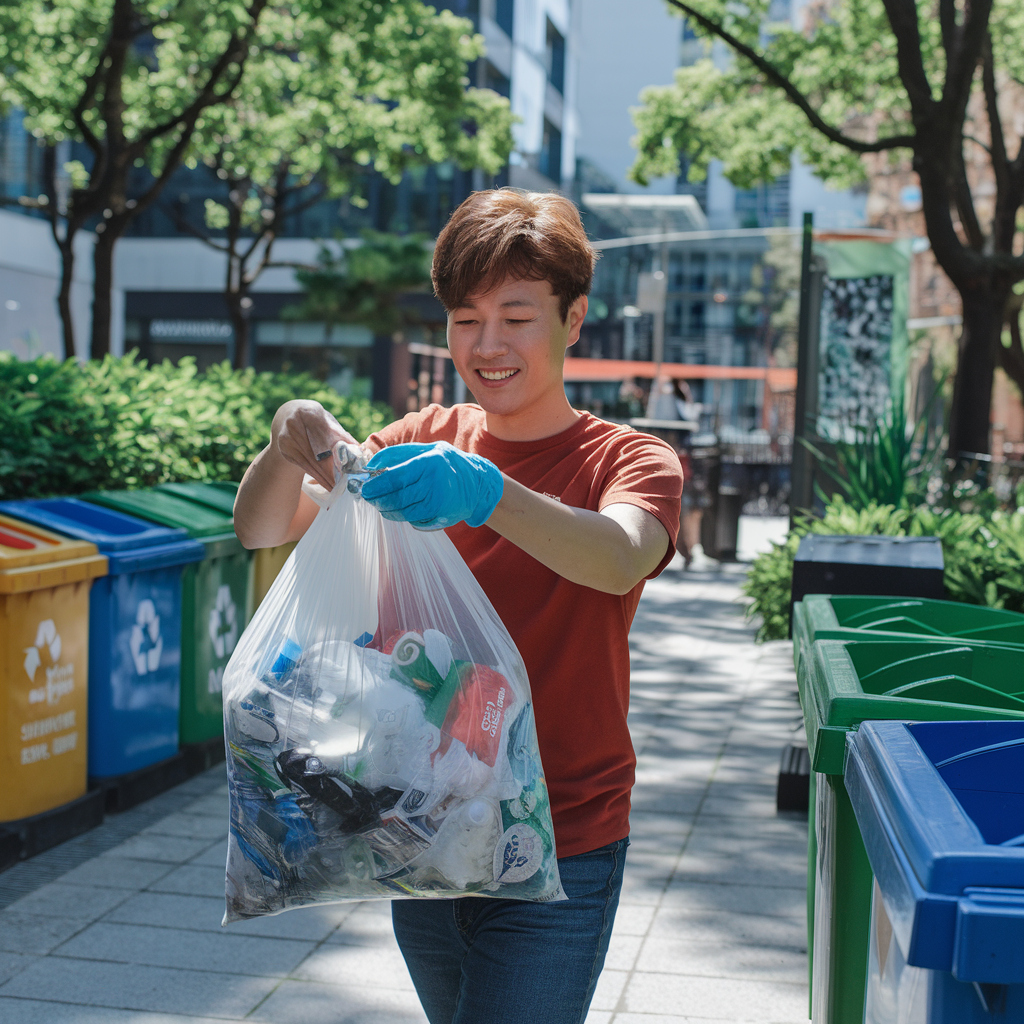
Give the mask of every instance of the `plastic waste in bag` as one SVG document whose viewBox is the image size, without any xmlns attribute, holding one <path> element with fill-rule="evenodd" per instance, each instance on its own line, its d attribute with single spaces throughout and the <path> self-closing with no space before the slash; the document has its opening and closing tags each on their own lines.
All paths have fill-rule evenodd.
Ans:
<svg viewBox="0 0 1024 1024">
<path fill-rule="evenodd" d="M 562 899 L 552 824 L 525 668 L 513 642 L 474 577 L 445 534 L 388 521 L 360 497 L 366 462 L 360 450 L 339 446 L 334 455 L 338 483 L 330 493 L 307 481 L 306 489 L 322 509 L 286 564 L 237 645 L 224 674 L 224 707 L 230 804 L 225 923 L 309 904 L 350 899 L 479 896 L 545 901 Z"/>
</svg>

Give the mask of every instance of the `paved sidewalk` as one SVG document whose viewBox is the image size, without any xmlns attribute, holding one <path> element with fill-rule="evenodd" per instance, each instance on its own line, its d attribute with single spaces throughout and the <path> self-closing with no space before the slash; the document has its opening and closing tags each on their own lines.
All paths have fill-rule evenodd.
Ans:
<svg viewBox="0 0 1024 1024">
<path fill-rule="evenodd" d="M 737 602 L 739 572 L 684 573 L 672 568 L 647 588 L 633 632 L 633 695 L 630 719 L 639 760 L 625 885 L 607 962 L 587 1024 L 709 1024 L 713 1021 L 802 1024 L 807 1020 L 805 925 L 806 819 L 775 814 L 774 796 L 779 754 L 800 728 L 788 642 L 755 647 Z M 391 931 L 387 902 L 307 908 L 222 928 L 227 792 L 221 766 L 53 851 L 0 874 L 0 1018 L 6 1024 L 197 1024 L 236 1020 L 288 1024 L 425 1024 Z"/>
</svg>

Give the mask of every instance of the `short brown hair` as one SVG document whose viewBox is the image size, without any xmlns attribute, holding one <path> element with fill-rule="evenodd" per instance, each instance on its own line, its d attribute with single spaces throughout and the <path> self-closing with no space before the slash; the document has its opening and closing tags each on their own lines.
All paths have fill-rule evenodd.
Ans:
<svg viewBox="0 0 1024 1024">
<path fill-rule="evenodd" d="M 596 254 L 587 238 L 575 204 L 557 193 L 536 193 L 504 188 L 473 193 L 457 208 L 438 237 L 433 256 L 432 279 L 436 294 L 448 312 L 460 307 L 471 294 L 507 279 L 548 281 L 558 299 L 563 323 L 573 302 L 590 291 Z"/>
</svg>

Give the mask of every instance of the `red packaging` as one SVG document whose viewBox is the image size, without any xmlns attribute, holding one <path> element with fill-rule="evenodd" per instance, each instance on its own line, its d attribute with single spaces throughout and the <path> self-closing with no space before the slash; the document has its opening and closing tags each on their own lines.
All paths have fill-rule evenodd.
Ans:
<svg viewBox="0 0 1024 1024">
<path fill-rule="evenodd" d="M 448 748 L 452 739 L 461 740 L 469 753 L 493 768 L 500 748 L 502 727 L 506 713 L 515 701 L 512 689 L 505 677 L 489 667 L 475 664 L 466 666 L 461 671 L 460 686 L 447 711 L 442 728 L 442 738 L 438 753 L 443 754 Z"/>
</svg>

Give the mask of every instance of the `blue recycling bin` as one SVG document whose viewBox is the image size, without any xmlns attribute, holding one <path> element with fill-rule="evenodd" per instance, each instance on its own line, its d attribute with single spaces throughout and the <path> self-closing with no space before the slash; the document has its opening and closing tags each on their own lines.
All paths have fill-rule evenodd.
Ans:
<svg viewBox="0 0 1024 1024">
<path fill-rule="evenodd" d="M 205 558 L 204 544 L 189 538 L 183 529 L 166 528 L 73 498 L 0 502 L 4 514 L 94 543 L 109 560 L 109 575 L 95 580 L 90 593 L 88 733 L 88 775 L 96 780 L 121 776 L 157 763 L 177 754 L 180 697 L 182 572 L 186 565 Z"/>
<path fill-rule="evenodd" d="M 1024 1020 L 1024 721 L 971 721 L 918 723 L 868 722 L 848 736 L 845 781 L 875 879 L 866 978 L 865 1024 L 1022 1024 Z"/>
</svg>

